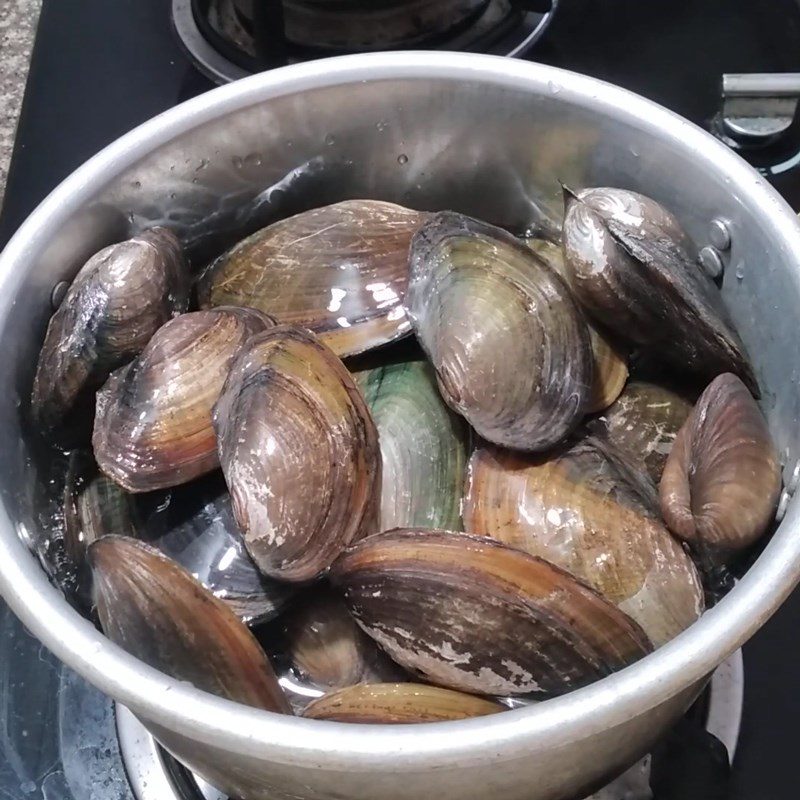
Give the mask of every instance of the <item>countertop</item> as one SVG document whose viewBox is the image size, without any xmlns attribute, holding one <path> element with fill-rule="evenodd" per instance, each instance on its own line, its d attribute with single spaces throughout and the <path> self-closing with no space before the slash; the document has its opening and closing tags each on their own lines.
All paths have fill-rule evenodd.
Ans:
<svg viewBox="0 0 800 800">
<path fill-rule="evenodd" d="M 22 102 L 32 46 L 41 4 L 41 0 L 0 0 L 0 207 L 3 198 L 9 161 L 11 156 L 19 111 Z"/>
</svg>

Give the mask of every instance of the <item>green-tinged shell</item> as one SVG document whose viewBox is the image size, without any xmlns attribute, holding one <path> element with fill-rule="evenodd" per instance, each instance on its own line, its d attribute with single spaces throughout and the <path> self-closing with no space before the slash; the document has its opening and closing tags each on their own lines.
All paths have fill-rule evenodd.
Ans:
<svg viewBox="0 0 800 800">
<path fill-rule="evenodd" d="M 585 685 L 633 662 L 653 649 L 641 627 L 591 589 L 552 564 L 488 538 L 442 531 L 400 529 L 371 536 L 348 549 L 332 568 L 331 579 L 343 592 L 349 609 L 364 630 L 402 666 L 433 683 L 459 690 L 494 695 L 512 695 L 542 692 L 557 694 Z"/>
<path fill-rule="evenodd" d="M 251 336 L 270 327 L 275 322 L 253 308 L 218 308 L 185 314 L 161 326 L 138 358 L 112 375 L 98 395 L 93 440 L 95 457 L 102 471 L 130 492 L 143 492 L 166 488 L 187 482 L 214 469 L 219 465 L 211 412 L 225 381 L 234 356 Z"/>
<path fill-rule="evenodd" d="M 611 188 L 591 188 L 575 193 L 565 189 L 565 213 L 563 241 L 569 283 L 575 296 L 590 314 L 625 340 L 647 347 L 678 368 L 709 379 L 723 372 L 735 372 L 756 392 L 757 384 L 748 357 L 723 305 L 720 291 L 690 255 L 690 243 L 677 220 L 654 200 L 634 192 Z"/>
<path fill-rule="evenodd" d="M 249 630 L 226 605 L 216 598 L 180 566 L 148 545 L 125 537 L 106 536 L 93 543 L 89 549 L 97 613 L 105 635 L 128 652 L 153 667 L 208 692 L 246 705 L 287 714 L 292 713 L 268 659 Z"/>
<path fill-rule="evenodd" d="M 511 448 L 534 451 L 545 449 L 559 441 L 577 425 L 588 406 L 592 382 L 592 356 L 588 329 L 563 280 L 527 247 L 503 230 L 453 212 L 441 212 L 426 222 L 413 238 L 410 251 L 410 273 L 406 307 L 416 334 L 434 367 L 444 399 L 486 439 Z"/>
<path fill-rule="evenodd" d="M 691 412 L 692 406 L 685 398 L 666 388 L 648 382 L 630 382 L 614 404 L 593 424 L 593 428 L 604 435 L 617 448 L 641 463 L 656 484 L 660 481 L 664 466 L 677 434 Z"/>
<path fill-rule="evenodd" d="M 202 306 L 235 305 L 255 307 L 275 317 L 282 323 L 294 324 L 311 329 L 339 356 L 360 353 L 408 334 L 410 327 L 402 305 L 407 283 L 407 256 L 410 239 L 426 215 L 394 204 L 375 200 L 349 200 L 305 212 L 273 224 L 240 242 L 211 265 L 198 284 L 198 297 Z"/>
<path fill-rule="evenodd" d="M 661 507 L 664 518 L 673 532 L 690 543 L 705 559 L 720 563 L 757 541 L 768 529 L 774 518 L 781 487 L 781 475 L 779 458 L 765 419 L 746 386 L 734 374 L 724 374 L 715 379 L 704 391 L 676 438 L 662 475 L 660 487 Z"/>
<path fill-rule="evenodd" d="M 122 366 L 139 354 L 159 327 L 187 308 L 189 288 L 188 269 L 177 238 L 165 228 L 155 228 L 126 241 L 105 248 L 89 259 L 77 274 L 61 304 L 50 320 L 38 361 L 31 401 L 32 412 L 37 423 L 47 434 L 58 429 L 59 438 L 77 439 L 91 423 L 95 391 L 100 388 L 112 371 Z"/>
<path fill-rule="evenodd" d="M 381 464 L 377 433 L 361 394 L 348 371 L 334 353 L 309 332 L 292 326 L 279 326 L 250 340 L 236 359 L 214 410 L 220 462 L 233 500 L 233 510 L 248 551 L 264 574 L 285 581 L 308 581 L 322 574 L 346 545 L 376 530 L 380 498 Z"/>
<path fill-rule="evenodd" d="M 692 561 L 659 518 L 654 488 L 644 496 L 638 489 L 645 476 L 634 482 L 620 455 L 613 459 L 589 438 L 543 457 L 516 453 L 485 445 L 476 449 L 470 459 L 464 509 L 465 528 L 472 533 L 489 536 L 558 565 L 592 587 L 640 624 L 656 647 L 666 642 L 693 623 L 703 611 L 703 587 Z"/>
<path fill-rule="evenodd" d="M 376 724 L 406 724 L 457 720 L 497 713 L 508 709 L 498 702 L 460 692 L 422 684 L 406 683 L 359 684 L 327 694 L 309 704 L 302 715 L 307 718 L 342 722 Z"/>
<path fill-rule="evenodd" d="M 355 684 L 402 678 L 402 672 L 358 626 L 340 596 L 327 589 L 315 589 L 311 596 L 288 614 L 285 622 L 286 650 L 295 673 L 313 686 L 327 689 L 348 687 Z"/>
<path fill-rule="evenodd" d="M 460 507 L 466 458 L 467 428 L 462 418 L 450 411 L 437 390 L 435 372 L 426 362 L 415 361 L 390 365 L 356 373 L 355 378 L 365 398 L 378 432 L 382 461 L 382 486 L 379 530 L 386 530 L 396 527 L 424 527 L 457 529 L 461 527 Z"/>
</svg>

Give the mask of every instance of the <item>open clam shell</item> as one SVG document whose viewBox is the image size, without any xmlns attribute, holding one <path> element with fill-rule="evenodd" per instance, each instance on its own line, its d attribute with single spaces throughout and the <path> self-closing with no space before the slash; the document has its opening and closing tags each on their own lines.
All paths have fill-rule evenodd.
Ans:
<svg viewBox="0 0 800 800">
<path fill-rule="evenodd" d="M 106 536 L 93 543 L 89 549 L 97 611 L 104 633 L 119 646 L 151 666 L 213 694 L 247 705 L 287 714 L 292 713 L 268 659 L 248 629 L 227 606 L 211 594 L 180 566 L 153 548 L 141 542 L 118 536 Z"/>
<path fill-rule="evenodd" d="M 556 566 L 491 539 L 442 531 L 400 529 L 371 536 L 348 549 L 332 567 L 331 580 L 343 591 L 348 607 L 360 625 L 397 663 L 433 683 L 458 690 L 493 695 L 512 695 L 542 692 L 557 694 L 577 688 L 632 663 L 653 649 L 646 635 L 634 621 L 595 592 Z"/>
<path fill-rule="evenodd" d="M 382 462 L 382 485 L 379 530 L 387 530 L 397 527 L 424 527 L 458 529 L 462 526 L 460 510 L 468 433 L 464 420 L 449 409 L 438 392 L 435 373 L 427 362 L 411 361 L 362 371 L 355 374 L 378 431 Z"/>
<path fill-rule="evenodd" d="M 765 419 L 746 386 L 733 374 L 723 374 L 716 378 L 703 393 L 676 438 L 662 475 L 660 487 L 661 509 L 669 528 L 715 562 L 725 562 L 736 552 L 751 545 L 764 534 L 773 520 L 781 486 L 781 476 L 779 458 Z"/>
<path fill-rule="evenodd" d="M 280 322 L 310 328 L 339 356 L 353 355 L 408 334 L 410 328 L 402 305 L 407 283 L 407 256 L 410 239 L 424 218 L 423 214 L 394 204 L 375 200 L 349 200 L 302 213 L 275 223 L 245 239 L 214 262 L 199 281 L 198 294 L 202 306 L 238 305 L 255 307 L 276 317 Z"/>
<path fill-rule="evenodd" d="M 614 446 L 642 464 L 653 481 L 658 484 L 665 464 L 677 434 L 691 412 L 692 406 L 684 397 L 666 388 L 652 383 L 637 381 L 629 384 L 616 401 L 602 416 L 592 423 L 593 430 L 603 434 Z"/>
<path fill-rule="evenodd" d="M 410 251 L 410 275 L 406 306 L 416 333 L 436 371 L 442 395 L 452 408 L 462 414 L 482 437 L 504 446 L 533 451 L 545 449 L 556 443 L 577 425 L 588 405 L 592 381 L 592 357 L 588 329 L 563 280 L 525 245 L 503 230 L 453 212 L 442 212 L 429 219 L 413 238 Z"/>
<path fill-rule="evenodd" d="M 135 361 L 113 374 L 98 394 L 93 441 L 95 457 L 103 472 L 131 492 L 144 492 L 185 483 L 216 468 L 218 461 L 211 412 L 225 381 L 233 357 L 251 336 L 272 326 L 275 321 L 253 308 L 216 308 L 182 315 L 162 326 Z"/>
<path fill-rule="evenodd" d="M 717 287 L 692 259 L 688 239 L 673 216 L 655 201 L 635 192 L 605 187 L 588 189 L 575 193 L 565 189 L 565 214 L 563 241 L 569 283 L 575 296 L 590 314 L 626 340 L 648 347 L 678 367 L 710 379 L 723 372 L 735 372 L 757 393 L 757 383 L 744 348 L 727 314 Z"/>
<path fill-rule="evenodd" d="M 128 362 L 140 353 L 157 329 L 172 317 L 184 311 L 188 303 L 188 269 L 177 238 L 167 229 L 155 228 L 126 241 L 105 248 L 92 257 L 79 271 L 62 302 L 50 320 L 38 361 L 31 400 L 32 413 L 38 425 L 47 433 L 74 424 L 82 434 L 86 422 L 90 426 L 95 391 L 105 382 L 111 372 Z M 64 434 L 77 437 L 76 430 Z"/>
<path fill-rule="evenodd" d="M 496 701 L 434 686 L 410 683 L 381 683 L 351 686 L 328 694 L 310 703 L 302 714 L 307 718 L 353 723 L 390 724 L 419 723 L 456 720 L 498 713 L 508 709 Z"/>
<path fill-rule="evenodd" d="M 252 339 L 236 358 L 214 411 L 220 462 L 232 497 L 234 513 L 251 556 L 265 575 L 288 581 L 307 581 L 321 574 L 347 545 L 376 529 L 381 479 L 381 464 L 377 433 L 362 396 L 348 371 L 334 353 L 309 332 L 289 326 L 279 326 Z"/>
<path fill-rule="evenodd" d="M 588 584 L 641 625 L 654 645 L 659 646 L 678 634 L 698 618 L 703 610 L 703 585 L 691 560 L 659 519 L 657 505 L 644 498 L 619 463 L 586 439 L 544 457 L 515 453 L 487 445 L 477 447 L 470 459 L 464 509 L 465 528 L 470 532 L 491 537 L 552 562 Z"/>
</svg>

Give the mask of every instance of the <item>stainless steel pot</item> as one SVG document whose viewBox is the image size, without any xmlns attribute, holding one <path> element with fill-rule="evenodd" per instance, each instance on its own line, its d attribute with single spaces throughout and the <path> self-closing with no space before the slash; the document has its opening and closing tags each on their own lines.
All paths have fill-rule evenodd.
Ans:
<svg viewBox="0 0 800 800">
<path fill-rule="evenodd" d="M 108 642 L 51 585 L 24 542 L 36 542 L 39 510 L 33 502 L 38 478 L 24 419 L 35 355 L 50 311 L 50 291 L 58 281 L 71 276 L 90 253 L 142 226 L 162 221 L 177 227 L 199 262 L 241 234 L 279 215 L 342 198 L 370 196 L 430 209 L 449 207 L 516 228 L 559 215 L 559 180 L 576 185 L 612 184 L 646 191 L 675 211 L 700 245 L 708 244 L 712 220 L 723 220 L 730 234 L 723 291 L 765 387 L 764 406 L 790 475 L 800 453 L 798 434 L 800 359 L 796 333 L 800 301 L 800 226 L 784 201 L 738 157 L 688 122 L 633 94 L 586 77 L 538 65 L 475 55 L 401 53 L 348 57 L 286 68 L 225 86 L 168 111 L 109 146 L 56 189 L 29 218 L 0 257 L 0 334 L 4 348 L 0 416 L 3 468 L 0 478 L 0 591 L 25 624 L 64 661 L 105 692 L 130 707 L 168 748 L 193 769 L 235 796 L 246 798 L 481 799 L 555 800 L 587 791 L 640 756 L 693 699 L 709 671 L 757 630 L 794 587 L 800 576 L 800 512 L 793 502 L 768 547 L 735 590 L 689 630 L 645 660 L 590 687 L 540 705 L 473 721 L 409 727 L 362 727 L 278 717 L 211 697 L 151 669 Z"/>
</svg>

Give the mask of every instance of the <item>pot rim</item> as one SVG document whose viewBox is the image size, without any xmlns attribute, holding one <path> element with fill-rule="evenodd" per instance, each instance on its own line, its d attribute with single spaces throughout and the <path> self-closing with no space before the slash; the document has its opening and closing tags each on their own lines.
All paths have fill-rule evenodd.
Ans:
<svg viewBox="0 0 800 800">
<path fill-rule="evenodd" d="M 759 559 L 726 598 L 683 633 L 641 661 L 587 687 L 537 705 L 477 719 L 411 726 L 360 726 L 279 716 L 215 697 L 150 668 L 109 641 L 64 600 L 23 543 L 3 501 L 0 510 L 0 592 L 25 626 L 62 660 L 90 682 L 156 725 L 219 748 L 287 764 L 352 771 L 411 769 L 522 757 L 539 743 L 551 748 L 587 737 L 636 717 L 703 679 L 770 617 L 800 580 L 800 513 L 794 503 Z M 611 84 L 553 67 L 485 55 L 410 51 L 339 57 L 285 67 L 223 86 L 183 103 L 142 124 L 101 151 L 68 177 L 36 208 L 0 254 L 0 327 L 5 323 L 25 271 L 56 228 L 113 179 L 156 148 L 202 124 L 263 101 L 306 90 L 359 82 L 399 79 L 439 79 L 477 82 L 544 95 L 559 86 L 560 99 L 605 114 L 613 114 L 645 129 L 659 129 L 697 158 L 706 159 L 749 197 L 752 205 L 769 214 L 772 237 L 790 252 L 800 253 L 800 226 L 790 207 L 749 165 L 703 130 L 659 105 Z M 800 265 L 794 264 L 794 279 L 800 283 Z"/>
</svg>

